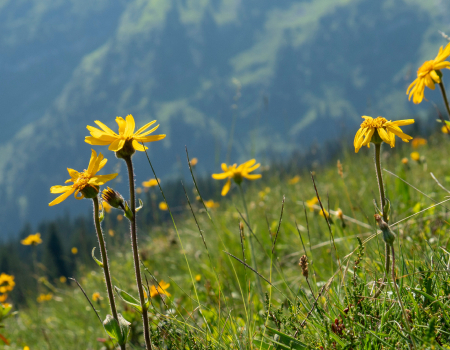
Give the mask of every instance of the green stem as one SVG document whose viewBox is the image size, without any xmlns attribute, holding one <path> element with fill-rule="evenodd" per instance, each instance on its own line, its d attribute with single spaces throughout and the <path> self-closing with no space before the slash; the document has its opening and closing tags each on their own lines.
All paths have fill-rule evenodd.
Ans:
<svg viewBox="0 0 450 350">
<path fill-rule="evenodd" d="M 395 251 L 394 246 L 395 245 L 391 244 L 392 258 L 392 274 L 393 284 L 395 288 L 399 304 L 400 304 L 404 319 L 405 325 L 406 325 L 409 332 L 411 335 L 411 327 L 409 323 L 405 309 L 402 301 L 400 295 L 396 281 L 395 272 Z M 411 343 L 411 348 L 415 349 L 416 348 L 415 343 L 412 336 L 409 336 Z"/>
<path fill-rule="evenodd" d="M 390 249 L 389 245 L 385 242 L 385 269 L 382 281 L 380 286 L 378 290 L 373 296 L 372 298 L 374 299 L 378 297 L 381 293 L 385 286 L 390 269 Z"/>
<path fill-rule="evenodd" d="M 257 271 L 258 271 L 255 254 L 253 242 L 252 232 L 249 232 L 249 239 L 251 254 L 251 261 L 253 266 L 252 267 Z M 248 225 L 251 229 L 251 225 L 247 207 L 245 198 L 243 190 L 241 184 L 238 184 L 239 189 L 244 208 Z M 257 278 L 256 282 L 257 280 L 258 289 L 262 297 L 264 296 L 261 284 L 258 278 Z"/>
<path fill-rule="evenodd" d="M 132 214 L 132 218 L 130 221 L 131 241 L 132 245 L 135 271 L 137 287 L 139 295 L 139 298 L 142 310 L 143 327 L 144 337 L 146 345 L 146 349 L 148 350 L 152 349 L 152 346 L 150 338 L 149 327 L 148 311 L 145 305 L 145 299 L 144 292 L 142 284 L 140 267 L 140 263 L 137 239 L 136 228 L 136 208 L 135 195 L 134 174 L 132 161 L 130 156 L 123 158 L 127 165 L 129 181 L 130 197 L 130 207 Z"/>
<path fill-rule="evenodd" d="M 450 121 L 450 108 L 446 92 L 443 82 L 442 78 L 441 77 L 441 82 L 439 84 L 440 89 L 443 97 L 445 106 L 448 114 L 449 119 Z"/>
<path fill-rule="evenodd" d="M 100 248 L 104 274 L 105 278 L 105 282 L 107 287 L 108 296 L 110 304 L 112 314 L 115 320 L 119 323 L 119 322 L 114 296 L 109 268 L 108 258 L 104 239 L 99 218 L 99 202 L 97 197 L 93 197 L 94 213 L 94 220 L 98 239 Z M 120 346 L 122 350 L 126 348 L 125 344 L 121 345 Z"/>
<path fill-rule="evenodd" d="M 375 146 L 375 165 L 380 196 L 380 198 L 381 212 L 384 213 L 384 207 L 386 203 L 385 195 L 384 186 L 381 170 L 381 162 L 380 158 L 381 148 L 381 143 L 376 143 Z M 386 223 L 388 222 L 387 218 L 383 216 L 383 218 Z"/>
</svg>

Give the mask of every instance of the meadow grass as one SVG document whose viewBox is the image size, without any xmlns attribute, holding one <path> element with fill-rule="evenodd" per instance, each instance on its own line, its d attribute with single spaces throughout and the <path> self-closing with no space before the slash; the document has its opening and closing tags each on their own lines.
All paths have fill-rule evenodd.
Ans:
<svg viewBox="0 0 450 350">
<path fill-rule="evenodd" d="M 342 168 L 341 175 L 335 160 L 311 173 L 306 169 L 298 174 L 287 174 L 281 169 L 265 168 L 261 181 L 243 184 L 248 210 L 248 219 L 237 187 L 231 188 L 231 194 L 220 202 L 220 207 L 207 210 L 196 197 L 202 193 L 188 191 L 184 212 L 173 219 L 154 227 L 140 227 L 138 231 L 142 266 L 145 276 L 144 285 L 157 287 L 169 282 L 168 295 L 154 295 L 149 311 L 153 347 L 160 349 L 403 349 L 450 348 L 450 323 L 448 298 L 450 294 L 448 232 L 448 202 L 426 209 L 445 200 L 448 193 L 431 178 L 431 171 L 445 188 L 450 179 L 446 174 L 449 162 L 441 148 L 448 142 L 447 135 L 435 135 L 428 140 L 428 144 L 412 150 L 411 144 L 398 145 L 395 149 L 382 148 L 382 167 L 405 180 L 407 184 L 388 172 L 383 170 L 387 197 L 391 200 L 392 211 L 390 224 L 397 237 L 394 244 L 396 252 L 395 271 L 400 294 L 412 331 L 408 331 L 390 274 L 383 292 L 372 298 L 384 271 L 384 244 L 377 232 L 372 201 L 379 197 L 373 162 L 373 149 L 363 148 L 357 156 L 353 150 L 344 147 L 339 158 Z M 115 345 L 109 338 L 81 290 L 73 282 L 69 285 L 55 283 L 40 286 L 53 294 L 52 300 L 39 303 L 31 298 L 14 318 L 7 320 L 4 332 L 11 341 L 10 349 L 22 349 L 26 345 L 33 349 L 113 349 Z M 117 226 L 115 237 L 106 236 L 113 284 L 138 299 L 126 226 Z M 79 282 L 90 298 L 98 291 L 101 297 L 92 303 L 103 321 L 109 310 L 101 268 L 82 266 L 78 272 Z M 128 346 L 131 350 L 143 348 L 142 318 L 136 310 L 116 296 L 117 308 L 131 324 Z M 312 174 L 324 209 L 331 213 L 329 226 L 317 205 L 311 209 L 303 204 L 317 196 L 311 177 Z M 307 279 L 299 264 L 301 255 L 307 255 L 308 266 Z M 419 162 L 409 158 L 412 151 L 421 153 Z M 250 240 L 252 234 L 255 253 L 254 262 L 251 257 Z M 296 175 L 300 176 L 299 182 L 291 179 Z M 257 265 L 257 274 L 251 267 Z"/>
</svg>

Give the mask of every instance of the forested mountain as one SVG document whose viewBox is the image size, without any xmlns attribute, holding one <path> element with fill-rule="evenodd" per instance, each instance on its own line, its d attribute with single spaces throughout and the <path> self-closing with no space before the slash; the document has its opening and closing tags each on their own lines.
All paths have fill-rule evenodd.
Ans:
<svg viewBox="0 0 450 350">
<path fill-rule="evenodd" d="M 304 1 L 282 0 L 132 0 L 126 1 L 50 0 L 0 0 L 0 102 L 2 109 L 0 136 L 0 195 L 3 204 L 0 213 L 0 237 L 12 236 L 27 222 L 34 223 L 67 211 L 87 211 L 88 202 L 70 199 L 54 208 L 46 205 L 55 197 L 49 193 L 49 186 L 63 183 L 67 179 L 66 167 L 83 170 L 89 161 L 90 146 L 83 142 L 88 133 L 85 127 L 100 119 L 115 130 L 114 117 L 133 114 L 138 126 L 156 118 L 160 126 L 158 132 L 167 134 L 167 139 L 150 145 L 150 156 L 161 178 L 180 176 L 180 162 L 184 164 L 184 145 L 188 147 L 191 155 L 199 158 L 199 172 L 219 170 L 218 163 L 229 158 L 234 163 L 255 156 L 261 159 L 286 154 L 319 140 L 337 137 L 343 128 L 356 129 L 362 114 L 379 115 L 392 119 L 424 113 L 431 105 L 414 106 L 407 101 L 405 91 L 421 61 L 434 58 L 439 46 L 446 43 L 438 31 L 449 30 L 450 3 L 442 1 L 404 0 L 314 0 Z M 137 178 L 143 180 L 151 175 L 144 155 L 135 156 Z M 121 163 L 105 148 L 96 147 L 110 159 L 105 171 L 119 170 Z M 124 188 L 124 184 L 117 183 L 117 188 Z"/>
</svg>

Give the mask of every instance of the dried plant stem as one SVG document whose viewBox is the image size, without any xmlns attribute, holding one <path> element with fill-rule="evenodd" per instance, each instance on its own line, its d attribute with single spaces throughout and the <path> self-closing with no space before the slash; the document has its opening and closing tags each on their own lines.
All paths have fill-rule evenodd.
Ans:
<svg viewBox="0 0 450 350">
<path fill-rule="evenodd" d="M 97 197 L 93 197 L 94 213 L 94 220 L 98 239 L 100 248 L 105 281 L 107 288 L 108 296 L 110 304 L 112 315 L 119 324 L 119 322 L 114 296 L 109 268 L 109 264 L 108 259 L 105 242 L 101 228 L 99 216 L 99 202 Z M 126 349 L 126 344 L 120 345 L 122 350 Z"/>
<path fill-rule="evenodd" d="M 442 79 L 441 77 L 441 82 L 439 84 L 440 89 L 443 97 L 445 106 L 448 114 L 449 119 L 450 121 L 450 108 L 446 92 Z"/>
<path fill-rule="evenodd" d="M 406 311 L 403 304 L 396 281 L 395 270 L 395 251 L 394 246 L 392 243 L 390 247 L 391 248 L 392 256 L 392 280 L 397 295 L 398 301 L 399 305 L 400 304 L 404 319 L 404 322 L 407 328 L 409 333 L 411 334 L 411 327 L 408 320 L 407 316 Z M 415 343 L 412 336 L 410 335 L 409 334 L 409 338 L 411 342 L 410 346 L 411 350 L 416 348 Z"/>
<path fill-rule="evenodd" d="M 137 287 L 139 295 L 139 298 L 142 310 L 143 328 L 145 342 L 147 350 L 153 349 L 150 338 L 150 333 L 149 325 L 148 312 L 147 308 L 145 304 L 145 299 L 143 287 L 141 278 L 140 263 L 137 239 L 136 226 L 136 202 L 135 197 L 134 174 L 132 161 L 130 156 L 123 158 L 127 165 L 129 181 L 130 197 L 130 207 L 132 214 L 132 219 L 130 219 L 130 227 L 132 248 L 136 279 Z"/>
</svg>

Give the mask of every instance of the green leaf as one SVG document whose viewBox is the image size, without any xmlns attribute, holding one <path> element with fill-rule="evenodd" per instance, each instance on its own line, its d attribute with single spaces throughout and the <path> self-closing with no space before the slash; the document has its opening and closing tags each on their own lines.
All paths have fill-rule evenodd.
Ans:
<svg viewBox="0 0 450 350">
<path fill-rule="evenodd" d="M 119 313 L 118 315 L 118 319 L 121 332 L 121 337 L 118 341 L 119 345 L 122 345 L 126 344 L 130 329 L 130 327 L 131 323 L 129 322 Z"/>
<path fill-rule="evenodd" d="M 279 337 L 277 343 L 280 343 L 284 345 L 289 349 L 299 350 L 308 349 L 307 345 L 292 337 L 267 326 L 266 327 L 266 328 L 269 332 L 269 334 L 277 334 Z"/>
<path fill-rule="evenodd" d="M 115 286 L 116 291 L 121 299 L 128 304 L 133 307 L 137 310 L 142 313 L 142 308 L 139 301 L 126 292 L 122 290 Z"/>
<path fill-rule="evenodd" d="M 275 349 L 272 345 L 269 344 L 264 342 L 261 340 L 253 340 L 253 344 L 255 345 L 255 348 L 264 350 Z"/>
<path fill-rule="evenodd" d="M 102 205 L 102 210 L 100 214 L 99 212 L 99 218 L 100 224 L 104 219 L 105 215 L 104 214 L 104 209 Z"/>
<path fill-rule="evenodd" d="M 95 261 L 100 267 L 103 267 L 103 263 L 96 258 L 94 254 L 96 247 L 94 247 L 92 251 L 92 257 Z"/>
<path fill-rule="evenodd" d="M 138 200 L 140 205 L 139 204 L 139 208 L 138 206 L 135 211 L 137 212 L 141 209 L 143 208 L 143 203 L 141 199 Z"/>
<path fill-rule="evenodd" d="M 122 338 L 121 329 L 117 320 L 112 317 L 112 316 L 108 314 L 103 322 L 104 327 L 109 336 L 114 339 L 118 341 Z"/>
<path fill-rule="evenodd" d="M 124 211 L 125 217 L 131 221 L 133 221 L 133 215 L 130 208 L 129 207 L 127 202 L 125 200 L 125 209 Z"/>
</svg>

